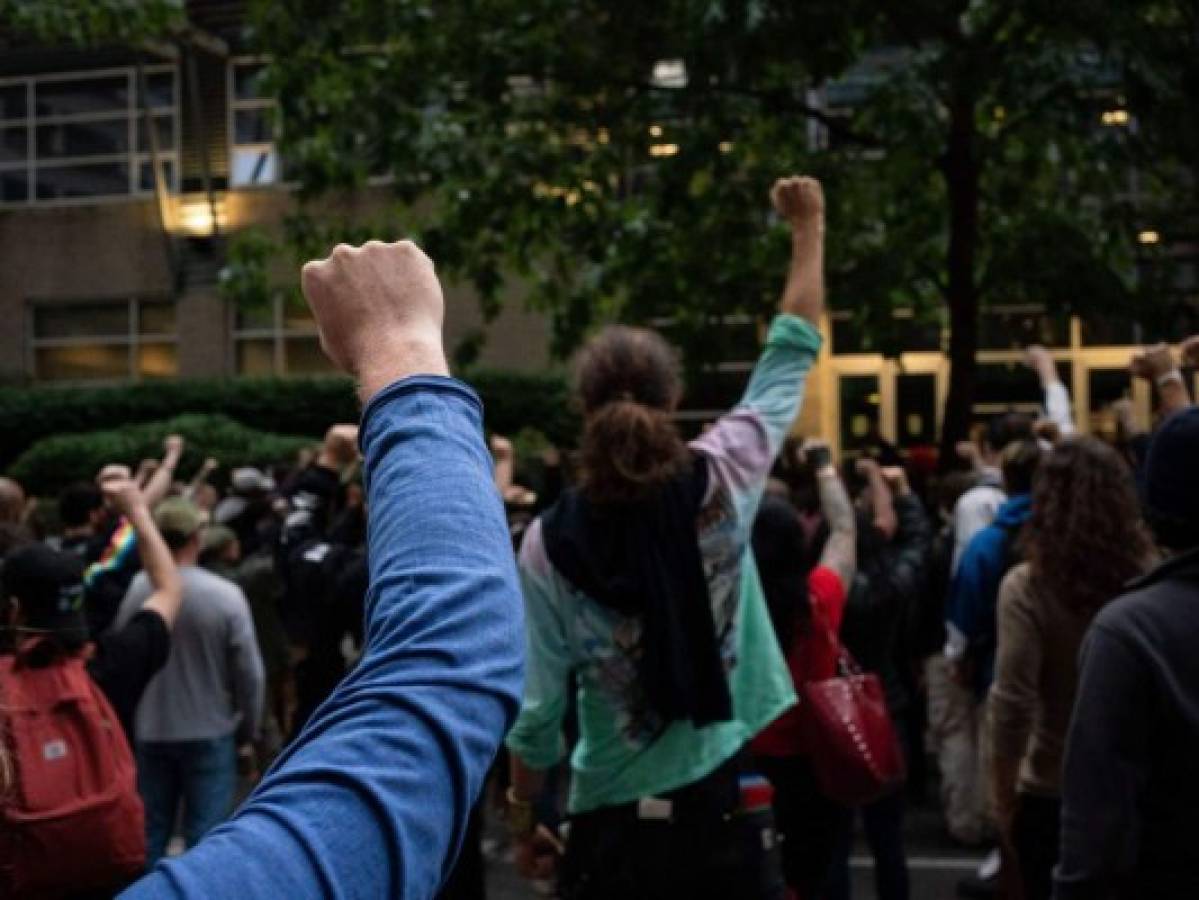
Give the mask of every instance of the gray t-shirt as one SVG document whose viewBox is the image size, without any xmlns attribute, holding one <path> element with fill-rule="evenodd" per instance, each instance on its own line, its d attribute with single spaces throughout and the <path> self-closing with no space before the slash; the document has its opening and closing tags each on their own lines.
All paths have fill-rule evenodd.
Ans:
<svg viewBox="0 0 1199 900">
<path fill-rule="evenodd" d="M 180 569 L 183 586 L 183 604 L 173 629 L 170 655 L 164 668 L 151 680 L 139 704 L 134 722 L 137 741 L 177 742 L 221 738 L 235 732 L 240 743 L 253 739 L 258 730 L 264 705 L 264 670 L 248 605 L 242 590 L 230 581 L 198 567 L 187 566 Z M 115 627 L 123 627 L 142 606 L 152 591 L 144 571 L 135 577 L 118 611 Z"/>
</svg>

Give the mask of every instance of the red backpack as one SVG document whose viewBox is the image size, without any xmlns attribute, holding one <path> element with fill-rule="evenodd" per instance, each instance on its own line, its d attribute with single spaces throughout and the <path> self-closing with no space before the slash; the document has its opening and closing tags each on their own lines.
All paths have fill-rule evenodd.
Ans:
<svg viewBox="0 0 1199 900">
<path fill-rule="evenodd" d="M 46 666 L 30 664 L 42 642 L 31 642 L 16 655 L 0 655 L 0 726 L 13 777 L 11 788 L 0 800 L 0 898 L 54 897 L 87 891 L 115 890 L 135 878 L 145 867 L 144 809 L 137 791 L 134 760 L 124 730 L 107 699 L 88 674 L 83 657 L 61 654 Z"/>
</svg>

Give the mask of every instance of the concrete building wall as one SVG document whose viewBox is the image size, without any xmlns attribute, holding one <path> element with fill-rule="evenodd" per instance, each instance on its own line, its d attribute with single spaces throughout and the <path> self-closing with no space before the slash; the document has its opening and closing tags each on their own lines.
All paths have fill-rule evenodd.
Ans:
<svg viewBox="0 0 1199 900">
<path fill-rule="evenodd" d="M 167 242 L 153 200 L 132 199 L 70 206 L 27 207 L 0 209 L 0 322 L 0 381 L 19 382 L 29 379 L 30 304 L 129 298 L 170 298 L 174 289 Z M 180 377 L 234 374 L 233 315 L 215 285 L 215 267 L 197 277 L 192 266 L 185 265 L 185 288 L 178 298 L 177 316 L 179 371 Z M 488 333 L 481 360 L 485 365 L 532 371 L 548 364 L 549 325 L 544 318 L 511 303 L 494 323 L 484 327 L 473 291 L 462 285 L 447 290 L 447 345 L 451 347 L 481 327 Z M 237 227 L 276 226 L 291 207 L 292 197 L 286 190 L 233 191 L 220 201 L 226 220 Z M 381 191 L 371 191 L 339 204 L 341 211 L 369 216 L 379 210 L 386 197 Z M 171 238 L 184 261 L 197 255 L 182 244 L 188 239 Z M 281 262 L 279 278 L 289 280 L 296 277 L 289 260 Z"/>
</svg>

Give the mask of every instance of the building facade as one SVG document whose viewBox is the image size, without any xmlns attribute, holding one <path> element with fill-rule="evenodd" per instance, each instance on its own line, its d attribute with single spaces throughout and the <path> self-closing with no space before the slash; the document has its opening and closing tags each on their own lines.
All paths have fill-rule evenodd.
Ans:
<svg viewBox="0 0 1199 900">
<path fill-rule="evenodd" d="M 317 373 L 329 370 L 306 307 L 277 299 L 270 309 L 238 310 L 221 298 L 217 285 L 227 236 L 245 227 L 277 225 L 293 203 L 286 166 L 274 145 L 272 99 L 262 87 L 263 61 L 239 49 L 243 4 L 222 0 L 192 0 L 187 7 L 193 30 L 162 46 L 84 52 L 9 46 L 0 55 L 0 320 L 0 382 L 21 384 L 119 382 L 172 377 Z M 834 314 L 825 324 L 830 340 L 814 376 L 800 427 L 850 449 L 876 425 L 883 436 L 905 447 L 934 442 L 950 377 L 940 331 L 915 333 L 899 357 L 887 357 L 859 346 L 848 320 Z M 1019 369 L 1021 345 L 1046 343 L 1058 358 L 1083 431 L 1103 430 L 1111 401 L 1129 395 L 1146 423 L 1152 414 L 1150 391 L 1128 379 L 1127 363 L 1136 345 L 1154 336 L 1049 315 L 1033 307 L 990 311 L 982 329 L 979 416 L 1039 400 L 1034 379 Z M 729 326 L 728 354 L 692 392 L 684 418 L 695 428 L 734 402 L 752 363 L 763 324 L 735 316 Z M 548 365 L 549 326 L 543 316 L 523 310 L 516 294 L 488 330 L 481 362 L 501 368 L 535 370 Z M 476 303 L 468 289 L 449 286 L 446 329 L 450 344 L 482 327 Z M 376 185 L 338 202 L 367 215 L 387 199 L 387 185 Z"/>
</svg>

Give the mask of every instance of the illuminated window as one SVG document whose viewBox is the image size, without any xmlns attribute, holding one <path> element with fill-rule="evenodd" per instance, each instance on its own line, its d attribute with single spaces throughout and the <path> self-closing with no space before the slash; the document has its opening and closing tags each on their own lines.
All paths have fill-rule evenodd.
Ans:
<svg viewBox="0 0 1199 900">
<path fill-rule="evenodd" d="M 30 373 L 35 380 L 71 382 L 78 381 L 171 378 L 178 374 L 176 306 L 170 301 L 128 299 L 115 301 L 87 301 L 64 303 L 35 303 L 30 310 Z"/>
<path fill-rule="evenodd" d="M 238 310 L 236 314 L 234 327 L 235 367 L 238 374 L 246 375 L 307 374 L 327 374 L 336 370 L 321 348 L 315 323 L 308 309 L 301 300 L 275 297 L 269 309 Z"/>
<path fill-rule="evenodd" d="M 179 150 L 178 83 L 174 67 L 154 66 L 145 68 L 145 98 L 136 68 L 130 67 L 19 78 L 0 78 L 0 204 L 58 203 L 152 193 L 154 182 L 150 134 L 155 137 L 166 184 L 170 190 L 177 190 Z M 149 108 L 152 132 L 146 126 L 143 104 Z"/>
<path fill-rule="evenodd" d="M 230 63 L 228 76 L 230 155 L 230 181 L 232 188 L 271 185 L 280 181 L 282 176 L 281 165 L 275 142 L 275 100 L 264 91 L 263 84 L 266 63 L 242 60 Z"/>
</svg>

